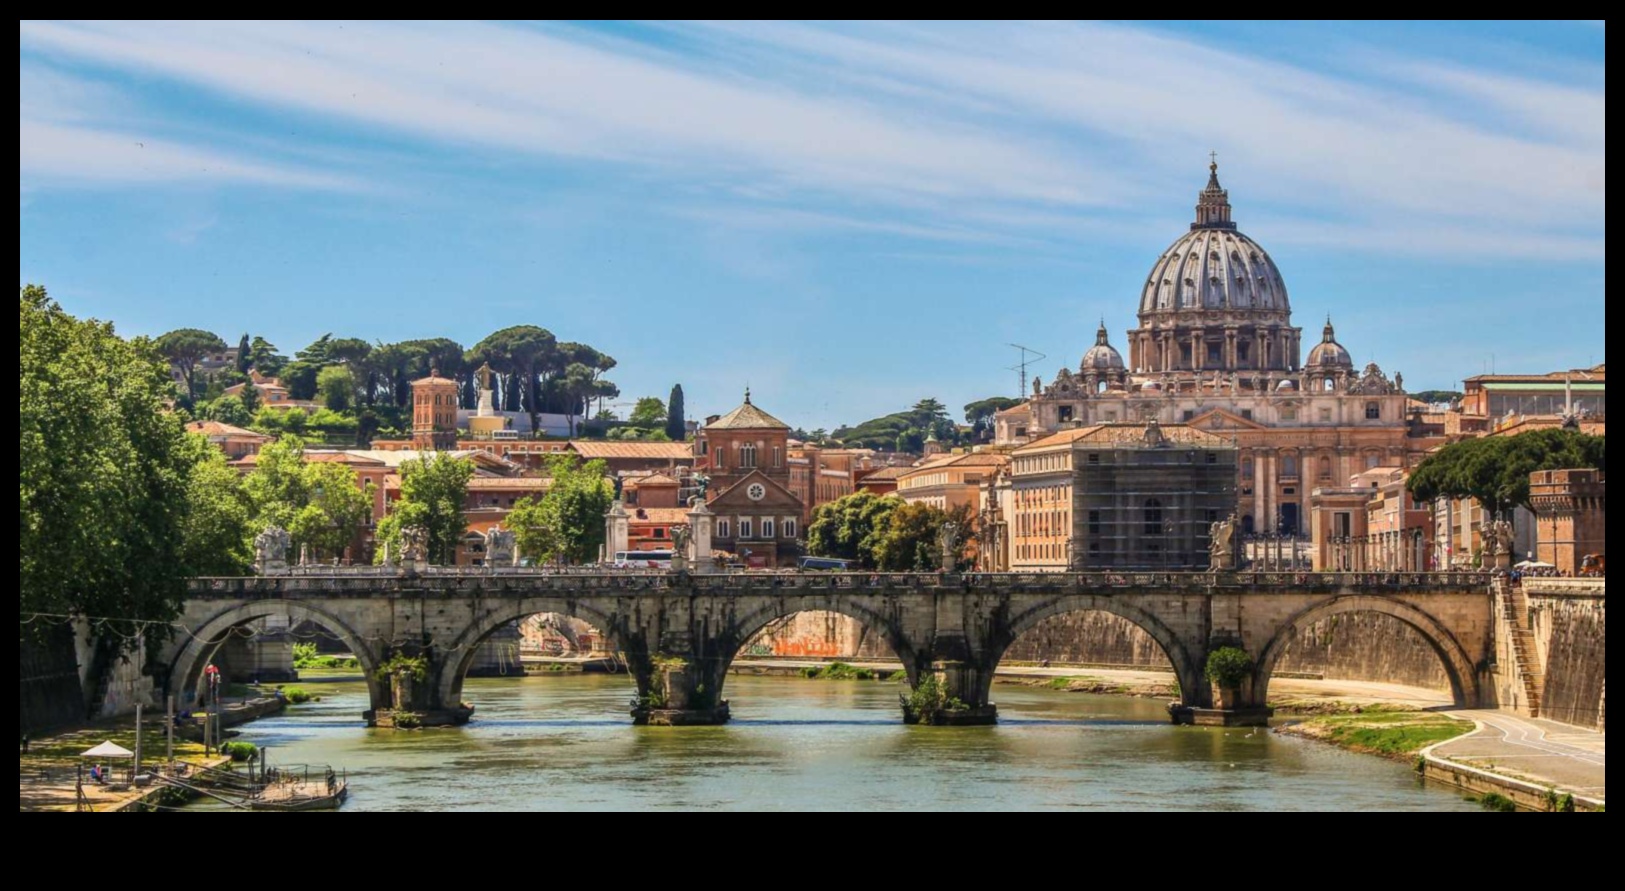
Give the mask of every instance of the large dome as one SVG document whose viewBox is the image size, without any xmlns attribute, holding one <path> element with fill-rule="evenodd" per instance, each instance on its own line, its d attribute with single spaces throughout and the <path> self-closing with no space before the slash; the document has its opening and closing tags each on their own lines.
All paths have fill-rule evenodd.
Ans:
<svg viewBox="0 0 1625 891">
<path fill-rule="evenodd" d="M 1290 312 L 1286 288 L 1279 271 L 1263 247 L 1238 231 L 1231 219 L 1227 193 L 1220 185 L 1213 164 L 1207 187 L 1200 193 L 1196 221 L 1187 232 L 1166 249 L 1154 265 L 1143 289 L 1140 310 L 1141 315 L 1204 310 L 1257 310 L 1284 314 Z"/>
</svg>

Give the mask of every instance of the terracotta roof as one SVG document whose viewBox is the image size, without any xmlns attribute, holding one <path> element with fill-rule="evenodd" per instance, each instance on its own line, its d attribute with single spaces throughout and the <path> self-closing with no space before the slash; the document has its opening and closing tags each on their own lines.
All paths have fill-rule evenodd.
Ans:
<svg viewBox="0 0 1625 891">
<path fill-rule="evenodd" d="M 910 468 L 900 468 L 901 472 L 898 477 L 906 476 L 912 473 L 939 469 L 950 466 L 965 467 L 1001 467 L 1008 463 L 1009 459 L 1008 455 L 997 453 L 972 453 L 948 456 L 948 460 L 936 461 Z"/>
<path fill-rule="evenodd" d="M 998 410 L 994 413 L 996 417 L 1005 416 L 1010 416 L 1018 414 L 1031 414 L 1031 408 L 1029 403 L 1024 402 L 1020 404 L 1006 409 Z"/>
<path fill-rule="evenodd" d="M 322 451 L 306 450 L 304 454 L 304 460 L 310 463 L 335 463 L 366 466 L 387 466 L 385 462 L 369 456 L 359 455 L 346 451 Z"/>
<path fill-rule="evenodd" d="M 1012 454 L 1018 454 L 1081 442 L 1115 445 L 1133 446 L 1144 443 L 1148 427 L 1142 424 L 1120 423 L 1087 426 L 1062 431 L 1016 449 Z M 1184 424 L 1168 424 L 1157 426 L 1164 441 L 1174 445 L 1194 445 L 1210 447 L 1228 446 L 1230 441 Z"/>
<path fill-rule="evenodd" d="M 638 508 L 630 507 L 628 513 L 632 523 L 667 524 L 678 524 L 687 522 L 689 508 L 642 508 L 643 516 L 638 516 Z"/>
<path fill-rule="evenodd" d="M 753 405 L 747 389 L 744 403 L 714 422 L 705 425 L 706 430 L 738 429 L 790 429 L 788 425 Z"/>
<path fill-rule="evenodd" d="M 547 489 L 551 484 L 551 479 L 544 477 L 475 477 L 468 480 L 468 489 L 473 490 L 521 490 L 534 491 Z"/>
<path fill-rule="evenodd" d="M 190 432 L 199 433 L 209 436 L 226 436 L 245 437 L 262 440 L 268 440 L 273 437 L 250 430 L 213 420 L 191 421 L 185 427 Z"/>
<path fill-rule="evenodd" d="M 894 480 L 916 468 L 901 466 L 887 466 L 875 470 L 861 478 L 858 482 L 859 486 L 870 481 L 877 481 Z"/>
<path fill-rule="evenodd" d="M 690 459 L 694 457 L 692 447 L 687 443 L 668 442 L 584 441 L 572 440 L 569 444 L 570 448 L 585 459 L 612 458 L 674 460 Z"/>
<path fill-rule="evenodd" d="M 664 474 L 657 473 L 625 478 L 624 483 L 626 487 L 636 488 L 666 486 L 675 487 L 680 485 L 678 480 Z"/>
</svg>

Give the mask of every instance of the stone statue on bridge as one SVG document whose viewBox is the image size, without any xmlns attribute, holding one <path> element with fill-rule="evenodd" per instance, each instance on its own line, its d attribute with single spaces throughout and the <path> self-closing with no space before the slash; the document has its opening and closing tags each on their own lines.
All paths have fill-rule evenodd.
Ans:
<svg viewBox="0 0 1625 891">
<path fill-rule="evenodd" d="M 285 570 L 288 551 L 291 546 L 291 536 L 289 532 L 275 525 L 269 525 L 255 536 L 254 542 L 256 570 L 262 574 Z"/>
<path fill-rule="evenodd" d="M 941 549 L 941 572 L 953 572 L 958 559 L 959 529 L 959 524 L 948 520 L 940 526 L 938 532 L 938 542 Z"/>
<path fill-rule="evenodd" d="M 1485 568 L 1506 570 L 1511 568 L 1514 545 L 1513 525 L 1507 520 L 1494 520 L 1486 525 L 1483 533 L 1485 560 Z"/>
<path fill-rule="evenodd" d="M 1236 515 L 1233 513 L 1224 519 L 1215 521 L 1210 525 L 1210 571 L 1227 571 L 1235 568 L 1235 551 L 1234 536 L 1238 522 Z"/>
<path fill-rule="evenodd" d="M 501 567 L 515 565 L 515 550 L 516 534 L 512 530 L 504 529 L 499 525 L 489 530 L 484 536 L 485 558 L 485 565 L 489 567 Z"/>
<path fill-rule="evenodd" d="M 401 550 L 403 563 L 410 565 L 417 565 L 426 564 L 428 559 L 428 529 L 415 525 L 406 527 L 401 530 Z"/>
</svg>

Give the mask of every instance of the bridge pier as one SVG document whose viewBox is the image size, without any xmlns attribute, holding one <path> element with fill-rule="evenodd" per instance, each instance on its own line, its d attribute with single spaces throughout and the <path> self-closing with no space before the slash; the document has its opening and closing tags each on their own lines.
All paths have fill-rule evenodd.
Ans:
<svg viewBox="0 0 1625 891">
<path fill-rule="evenodd" d="M 981 726 L 997 724 L 997 706 L 988 699 L 994 669 L 973 662 L 952 660 L 933 663 L 928 671 L 920 672 L 910 694 L 900 697 L 904 723 L 938 726 Z"/>
<path fill-rule="evenodd" d="M 675 726 L 721 725 L 728 722 L 730 715 L 728 702 L 720 696 L 726 663 L 714 654 L 715 648 L 708 647 L 712 654 L 699 655 L 686 633 L 668 632 L 659 650 L 640 659 L 629 653 L 637 681 L 639 694 L 632 704 L 631 713 L 634 725 Z"/>
</svg>

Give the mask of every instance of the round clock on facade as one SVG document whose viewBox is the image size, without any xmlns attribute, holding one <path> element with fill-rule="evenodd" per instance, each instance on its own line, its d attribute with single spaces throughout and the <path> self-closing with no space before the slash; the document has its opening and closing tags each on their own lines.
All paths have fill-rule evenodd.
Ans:
<svg viewBox="0 0 1625 891">
<path fill-rule="evenodd" d="M 765 497 L 766 491 L 765 486 L 759 483 L 753 483 L 747 488 L 746 493 L 747 497 L 754 501 L 758 501 Z"/>
</svg>

